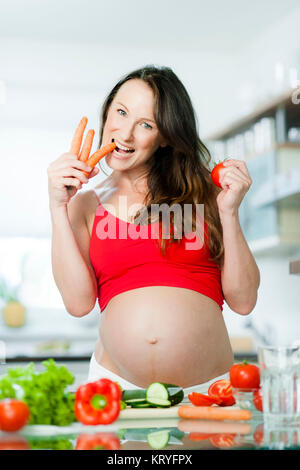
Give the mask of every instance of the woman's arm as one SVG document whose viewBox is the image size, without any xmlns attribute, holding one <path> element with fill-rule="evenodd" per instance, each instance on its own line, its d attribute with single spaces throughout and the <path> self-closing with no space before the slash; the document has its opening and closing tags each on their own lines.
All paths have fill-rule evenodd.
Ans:
<svg viewBox="0 0 300 470">
<path fill-rule="evenodd" d="M 93 171 L 85 162 L 90 153 L 94 134 L 93 130 L 89 131 L 82 146 L 83 136 L 87 122 L 87 118 L 83 117 L 76 129 L 72 141 L 70 151 L 63 154 L 48 166 L 48 180 L 49 202 L 52 225 L 52 241 L 51 248 L 52 270 L 55 282 L 59 290 L 66 309 L 71 315 L 79 317 L 86 315 L 93 309 L 97 296 L 97 280 L 89 258 L 90 237 L 86 221 L 86 209 L 87 205 L 85 193 L 78 194 L 78 190 L 100 171 L 94 167 Z"/>
<path fill-rule="evenodd" d="M 234 311 L 242 315 L 246 315 L 250 313 L 255 306 L 257 299 L 257 293 L 260 282 L 260 274 L 254 258 L 244 237 L 240 224 L 238 214 L 238 209 L 246 193 L 249 189 L 252 183 L 246 164 L 243 161 L 230 159 L 224 162 L 225 168 L 220 173 L 220 182 L 223 189 L 218 195 L 217 200 L 220 218 L 223 230 L 224 260 L 221 270 L 221 279 L 223 292 L 225 300 L 229 307 Z"/>
<path fill-rule="evenodd" d="M 221 271 L 221 279 L 223 292 L 227 305 L 234 311 L 242 315 L 246 315 L 250 313 L 255 306 L 257 299 L 257 293 L 260 281 L 260 275 L 258 267 L 245 239 L 240 224 L 237 213 L 231 215 L 225 215 L 221 217 L 221 221 L 223 229 L 224 257 L 224 262 Z"/>
<path fill-rule="evenodd" d="M 78 194 L 69 202 L 68 207 L 54 208 L 51 209 L 52 226 L 52 269 L 55 282 L 61 294 L 66 309 L 71 315 L 79 317 L 86 315 L 93 309 L 97 298 L 97 283 L 95 275 L 89 259 L 89 234 L 86 225 L 82 205 L 83 194 Z"/>
</svg>

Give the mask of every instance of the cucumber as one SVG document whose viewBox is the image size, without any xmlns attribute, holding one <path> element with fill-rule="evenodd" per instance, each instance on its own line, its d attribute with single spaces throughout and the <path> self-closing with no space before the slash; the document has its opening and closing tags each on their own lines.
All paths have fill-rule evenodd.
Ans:
<svg viewBox="0 0 300 470">
<path fill-rule="evenodd" d="M 155 398 L 149 397 L 147 400 L 149 404 L 154 405 L 160 407 L 169 407 L 171 406 L 171 402 L 168 400 L 161 399 L 159 398 Z"/>
<path fill-rule="evenodd" d="M 147 401 L 153 403 L 153 399 L 159 399 L 169 401 L 171 406 L 180 403 L 184 397 L 184 393 L 182 388 L 172 384 L 160 383 L 159 381 L 154 383 L 150 384 L 146 391 L 146 397 Z"/>
<path fill-rule="evenodd" d="M 135 399 L 130 399 L 126 401 L 126 404 L 129 405 L 141 403 L 147 403 L 146 399 L 142 398 L 137 398 Z"/>
<path fill-rule="evenodd" d="M 169 440 L 169 431 L 156 431 L 158 432 L 153 432 L 148 434 L 147 437 L 147 441 L 149 445 L 152 449 L 162 449 L 168 444 Z"/>
<path fill-rule="evenodd" d="M 154 407 L 149 403 L 145 402 L 143 403 L 139 403 L 131 404 L 131 407 L 134 408 L 147 408 Z"/>
<path fill-rule="evenodd" d="M 149 403 L 153 406 L 157 406 L 164 407 L 169 406 L 176 405 L 181 402 L 184 398 L 184 393 L 182 388 L 173 384 L 162 383 L 158 382 L 154 382 L 146 389 L 123 390 L 122 395 L 122 399 L 126 404 L 130 406 L 134 406 L 138 404 Z M 159 403 L 152 400 L 163 400 L 165 401 Z"/>
<path fill-rule="evenodd" d="M 134 389 L 132 390 L 123 390 L 122 395 L 122 400 L 126 402 L 127 403 L 129 399 L 130 400 L 142 399 L 146 400 L 146 390 L 144 389 Z"/>
<path fill-rule="evenodd" d="M 168 396 L 169 396 L 167 387 L 162 383 L 156 382 L 151 384 L 150 384 L 146 391 L 146 398 L 148 402 L 150 397 L 151 398 L 156 398 L 164 400 L 168 400 Z"/>
<path fill-rule="evenodd" d="M 164 386 L 168 389 L 168 400 L 172 402 L 171 403 L 172 406 L 181 403 L 184 398 L 184 393 L 182 388 L 176 385 L 172 384 L 166 384 L 165 382 Z"/>
</svg>

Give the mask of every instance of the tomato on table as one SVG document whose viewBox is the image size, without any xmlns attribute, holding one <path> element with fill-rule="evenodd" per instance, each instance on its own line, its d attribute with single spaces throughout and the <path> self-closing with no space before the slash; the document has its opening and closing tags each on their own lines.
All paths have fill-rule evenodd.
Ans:
<svg viewBox="0 0 300 470">
<path fill-rule="evenodd" d="M 230 370 L 230 381 L 232 386 L 236 388 L 249 389 L 255 388 L 259 388 L 260 384 L 260 371 L 259 367 L 253 364 L 243 361 L 244 362 L 233 365 Z"/>
<path fill-rule="evenodd" d="M 202 394 L 197 392 L 193 392 L 193 393 L 188 395 L 188 397 L 192 404 L 196 406 L 210 406 L 217 403 L 216 400 L 208 395 Z"/>
<path fill-rule="evenodd" d="M 20 400 L 14 399 L 4 399 L 0 401 L 0 430 L 5 431 L 11 432 L 12 431 L 17 431 L 27 424 L 30 416 L 29 408 L 27 404 Z"/>
<path fill-rule="evenodd" d="M 231 406 L 235 404 L 235 400 L 233 395 L 232 392 L 232 386 L 230 380 L 222 379 L 211 384 L 208 390 L 208 395 L 214 399 L 219 406 Z"/>
<path fill-rule="evenodd" d="M 258 389 L 253 392 L 253 402 L 257 410 L 258 410 L 262 412 L 263 410 L 263 404 L 261 390 L 259 387 Z"/>
</svg>

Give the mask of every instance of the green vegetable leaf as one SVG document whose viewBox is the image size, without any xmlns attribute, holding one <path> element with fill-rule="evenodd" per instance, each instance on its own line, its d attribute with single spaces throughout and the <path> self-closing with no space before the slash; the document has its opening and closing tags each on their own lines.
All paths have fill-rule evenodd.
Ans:
<svg viewBox="0 0 300 470">
<path fill-rule="evenodd" d="M 64 366 L 58 366 L 52 358 L 41 363 L 45 367 L 45 371 L 36 373 L 33 362 L 26 366 L 9 369 L 6 375 L 0 379 L 0 399 L 7 398 L 16 398 L 19 389 L 23 390 L 23 395 L 22 399 L 29 406 L 30 412 L 30 419 L 29 424 L 48 424 L 62 426 L 69 424 L 76 420 L 74 412 L 74 394 L 66 391 L 66 387 L 74 383 L 74 375 Z"/>
</svg>

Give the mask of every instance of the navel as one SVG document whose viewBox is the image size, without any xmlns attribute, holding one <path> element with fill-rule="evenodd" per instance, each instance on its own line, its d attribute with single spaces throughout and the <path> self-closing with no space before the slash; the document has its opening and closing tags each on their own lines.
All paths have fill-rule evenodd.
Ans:
<svg viewBox="0 0 300 470">
<path fill-rule="evenodd" d="M 158 339 L 154 337 L 155 338 L 151 338 L 149 341 L 150 344 L 156 344 L 158 341 Z"/>
</svg>

